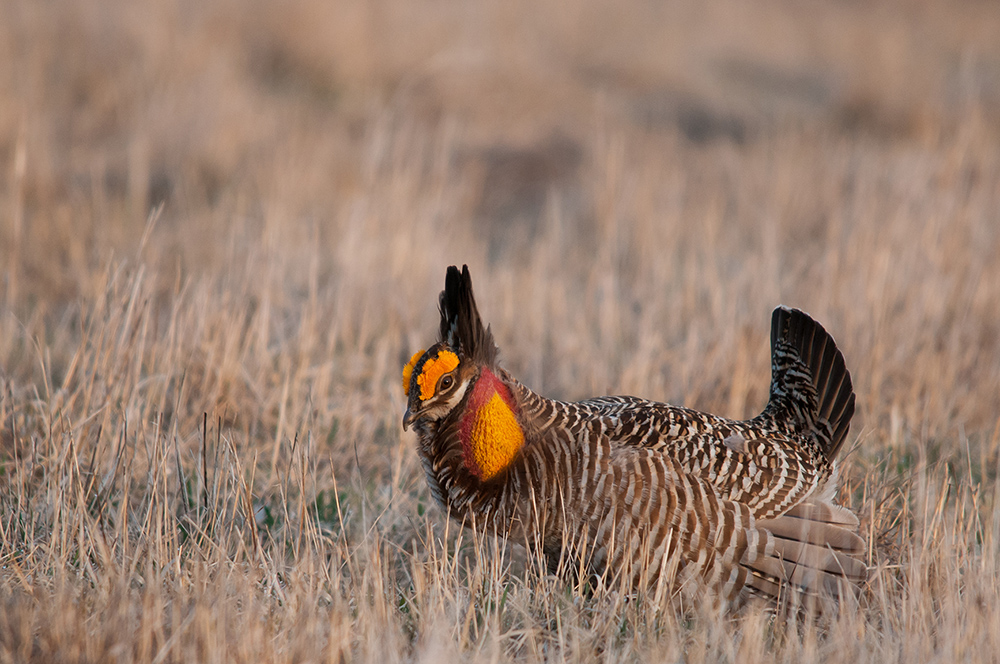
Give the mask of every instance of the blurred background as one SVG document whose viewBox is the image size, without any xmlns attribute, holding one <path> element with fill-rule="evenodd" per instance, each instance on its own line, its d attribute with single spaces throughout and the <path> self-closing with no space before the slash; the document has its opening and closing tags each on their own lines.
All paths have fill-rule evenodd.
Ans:
<svg viewBox="0 0 1000 664">
<path fill-rule="evenodd" d="M 77 352 L 99 352 L 86 327 L 129 297 L 149 308 L 140 317 L 146 346 L 134 347 L 138 391 L 121 392 L 121 410 L 140 422 L 179 409 L 188 432 L 197 432 L 205 410 L 260 427 L 256 436 L 280 440 L 319 422 L 325 432 L 345 421 L 394 446 L 402 403 L 397 373 L 412 351 L 433 342 L 436 297 L 447 264 L 470 263 L 486 317 L 496 328 L 509 367 L 534 388 L 565 399 L 628 391 L 744 417 L 760 407 L 767 390 L 767 316 L 780 300 L 817 314 L 844 344 L 861 396 L 860 426 L 992 428 L 997 410 L 1000 168 L 1000 8 L 994 0 L 796 0 L 657 2 L 556 2 L 251 0 L 3 0 L 0 27 L 0 304 L 4 310 L 0 350 L 13 386 L 71 393 L 80 378 Z"/>
<path fill-rule="evenodd" d="M 103 247 L 131 248 L 142 234 L 150 209 L 163 205 L 162 225 L 214 238 L 236 224 L 310 218 L 323 236 L 386 168 L 405 170 L 414 178 L 441 179 L 436 203 L 420 190 L 410 210 L 392 211 L 399 227 L 411 225 L 420 205 L 435 204 L 444 221 L 475 237 L 490 260 L 504 259 L 507 248 L 537 237 L 550 205 L 566 228 L 586 227 L 604 214 L 610 189 L 635 186 L 607 175 L 611 169 L 636 170 L 681 207 L 687 203 L 669 189 L 697 190 L 717 183 L 690 180 L 730 178 L 733 191 L 762 174 L 745 175 L 755 154 L 761 164 L 792 141 L 801 144 L 803 166 L 846 157 L 842 144 L 864 144 L 871 154 L 903 160 L 946 142 L 961 150 L 963 130 L 977 142 L 993 142 L 1000 127 L 1000 7 L 991 0 L 786 1 L 608 2 L 589 0 L 562 2 L 351 1 L 4 0 L 0 40 L 0 157 L 4 166 L 4 246 L 29 249 L 86 229 L 92 239 L 82 254 L 50 266 L 25 265 L 32 279 L 73 291 L 78 263 L 95 260 Z M 744 222 L 757 213 L 720 201 L 724 222 Z M 814 211 L 802 211 L 798 219 L 807 226 Z"/>
</svg>

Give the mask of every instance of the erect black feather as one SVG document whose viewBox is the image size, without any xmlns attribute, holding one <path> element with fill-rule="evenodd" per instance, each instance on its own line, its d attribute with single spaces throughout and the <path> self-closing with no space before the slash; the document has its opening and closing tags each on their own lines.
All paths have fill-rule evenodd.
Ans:
<svg viewBox="0 0 1000 664">
<path fill-rule="evenodd" d="M 782 413 L 797 430 L 813 430 L 828 459 L 835 458 L 846 437 L 855 407 L 855 399 L 851 378 L 842 354 L 838 349 L 832 337 L 820 324 L 798 309 L 781 306 L 773 311 L 771 335 L 772 357 L 772 373 L 771 396 L 766 412 Z"/>
<path fill-rule="evenodd" d="M 461 274 L 455 265 L 447 269 L 445 288 L 439 296 L 439 305 L 441 317 L 440 328 L 440 340 L 453 348 L 459 349 L 464 356 L 480 364 L 494 365 L 497 359 L 498 351 L 489 328 L 483 326 L 475 301 L 470 274 L 467 265 L 463 265 Z"/>
</svg>

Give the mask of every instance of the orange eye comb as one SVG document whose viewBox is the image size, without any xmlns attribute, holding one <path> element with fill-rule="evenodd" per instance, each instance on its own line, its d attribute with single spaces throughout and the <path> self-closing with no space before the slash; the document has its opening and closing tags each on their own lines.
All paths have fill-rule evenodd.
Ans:
<svg viewBox="0 0 1000 664">
<path fill-rule="evenodd" d="M 428 359 L 424 364 L 422 373 L 418 377 L 417 382 L 421 389 L 420 400 L 426 400 L 432 398 L 438 380 L 441 376 L 455 369 L 459 365 L 459 360 L 456 354 L 447 350 L 441 350 L 435 358 Z"/>
<path fill-rule="evenodd" d="M 408 396 L 411 377 L 416 364 L 420 357 L 424 354 L 425 350 L 421 349 L 414 354 L 406 365 L 404 365 L 402 376 L 402 382 L 404 395 Z"/>
</svg>

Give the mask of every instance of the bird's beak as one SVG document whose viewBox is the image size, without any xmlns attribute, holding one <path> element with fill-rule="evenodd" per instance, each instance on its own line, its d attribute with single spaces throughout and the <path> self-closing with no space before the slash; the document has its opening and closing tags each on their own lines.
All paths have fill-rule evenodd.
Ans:
<svg viewBox="0 0 1000 664">
<path fill-rule="evenodd" d="M 402 426 L 404 431 L 408 430 L 409 427 L 417 417 L 419 414 L 419 412 L 414 412 L 408 407 L 403 417 L 402 422 Z"/>
</svg>

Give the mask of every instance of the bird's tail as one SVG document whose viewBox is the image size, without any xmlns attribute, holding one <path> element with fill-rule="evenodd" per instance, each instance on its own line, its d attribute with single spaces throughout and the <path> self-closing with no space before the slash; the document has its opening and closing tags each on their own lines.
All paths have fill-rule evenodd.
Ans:
<svg viewBox="0 0 1000 664">
<path fill-rule="evenodd" d="M 846 438 L 855 407 L 855 399 L 851 378 L 844 359 L 830 334 L 806 313 L 796 309 L 780 306 L 773 312 L 771 334 L 772 360 L 772 376 L 769 402 L 759 418 L 769 420 L 783 427 L 812 436 L 829 462 L 836 457 Z"/>
</svg>

